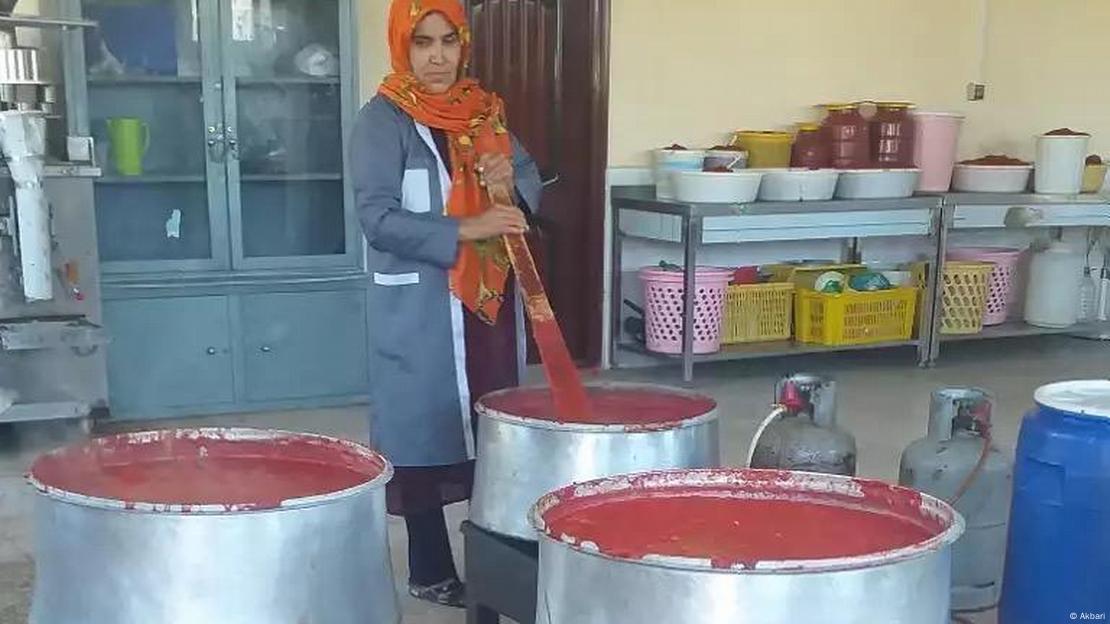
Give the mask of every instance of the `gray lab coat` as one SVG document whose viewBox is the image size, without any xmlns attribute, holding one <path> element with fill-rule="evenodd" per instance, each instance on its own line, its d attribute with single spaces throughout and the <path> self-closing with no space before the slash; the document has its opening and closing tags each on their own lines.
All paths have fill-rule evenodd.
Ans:
<svg viewBox="0 0 1110 624">
<path fill-rule="evenodd" d="M 371 443 L 397 466 L 435 466 L 459 463 L 474 458 L 475 444 L 470 423 L 473 398 L 468 391 L 462 303 L 448 290 L 448 270 L 454 265 L 458 247 L 458 221 L 443 215 L 452 180 L 435 147 L 431 131 L 413 119 L 387 99 L 378 94 L 361 109 L 351 137 L 350 163 L 356 203 L 361 225 L 368 242 L 370 354 Z M 517 192 L 531 210 L 538 210 L 542 186 L 536 164 L 514 138 L 513 143 Z M 518 359 L 523 367 L 523 323 L 519 298 L 515 306 L 507 305 L 502 313 L 517 313 Z"/>
</svg>

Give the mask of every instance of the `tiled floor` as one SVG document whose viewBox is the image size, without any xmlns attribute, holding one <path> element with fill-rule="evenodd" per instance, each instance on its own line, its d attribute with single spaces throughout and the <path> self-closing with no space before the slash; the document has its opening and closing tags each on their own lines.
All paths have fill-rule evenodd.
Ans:
<svg viewBox="0 0 1110 624">
<path fill-rule="evenodd" d="M 758 420 L 766 414 L 773 381 L 780 373 L 802 369 L 835 374 L 839 382 L 840 423 L 856 434 L 860 450 L 859 467 L 860 475 L 895 480 L 900 451 L 912 440 L 924 434 L 930 391 L 942 385 L 978 385 L 993 391 L 999 399 L 995 410 L 995 437 L 1001 445 L 1013 447 L 1022 414 L 1030 406 L 1032 390 L 1040 384 L 1061 379 L 1106 376 L 1110 359 L 1110 345 L 1057 338 L 973 344 L 950 347 L 938 369 L 916 369 L 908 352 L 866 353 L 718 365 L 698 369 L 696 388 L 717 398 L 721 406 L 724 458 L 727 464 L 739 464 Z M 13 445 L 11 429 L 0 430 L 0 624 L 24 622 L 29 595 L 31 526 L 27 515 L 32 499 L 20 476 L 35 452 L 80 434 L 39 428 L 19 431 L 21 442 Z M 240 424 L 304 430 L 361 439 L 366 436 L 367 424 L 364 407 L 339 409 L 228 416 L 172 423 Z M 405 624 L 458 624 L 464 622 L 463 612 L 429 606 L 404 598 Z M 680 380 L 676 369 L 645 369 L 610 373 L 606 378 L 676 384 Z M 391 519 L 390 536 L 397 580 L 406 578 L 404 524 Z M 467 511 L 463 504 L 448 510 L 453 527 L 463 520 Z M 968 619 L 979 624 L 994 624 L 991 613 Z"/>
</svg>

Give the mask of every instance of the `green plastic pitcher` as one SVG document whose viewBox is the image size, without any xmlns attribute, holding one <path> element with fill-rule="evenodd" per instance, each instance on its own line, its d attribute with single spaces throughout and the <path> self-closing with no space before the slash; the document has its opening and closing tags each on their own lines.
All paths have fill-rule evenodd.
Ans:
<svg viewBox="0 0 1110 624">
<path fill-rule="evenodd" d="M 110 118 L 106 122 L 111 148 L 112 159 L 116 170 L 119 175 L 130 176 L 138 176 L 143 174 L 143 159 L 146 154 L 150 144 L 150 135 L 148 123 L 138 118 L 124 117 L 120 118 Z"/>
</svg>

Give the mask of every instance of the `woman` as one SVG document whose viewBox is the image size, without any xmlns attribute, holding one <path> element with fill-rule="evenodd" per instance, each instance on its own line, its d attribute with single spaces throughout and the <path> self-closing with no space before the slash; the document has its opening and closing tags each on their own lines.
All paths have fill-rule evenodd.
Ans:
<svg viewBox="0 0 1110 624">
<path fill-rule="evenodd" d="M 410 595 L 441 604 L 462 607 L 465 589 L 458 577 L 450 550 L 443 506 L 470 498 L 473 475 L 475 424 L 473 402 L 488 392 L 517 385 L 523 360 L 523 326 L 510 266 L 501 235 L 526 232 L 526 217 L 513 205 L 493 205 L 489 197 L 512 197 L 527 209 L 538 209 L 542 185 L 534 162 L 506 130 L 501 100 L 465 76 L 470 36 L 465 14 L 458 0 L 393 0 L 390 10 L 389 41 L 393 71 L 360 114 L 351 139 L 351 163 L 358 212 L 369 246 L 370 293 L 372 441 L 397 467 L 386 493 L 389 512 L 404 516 L 409 535 Z"/>
</svg>

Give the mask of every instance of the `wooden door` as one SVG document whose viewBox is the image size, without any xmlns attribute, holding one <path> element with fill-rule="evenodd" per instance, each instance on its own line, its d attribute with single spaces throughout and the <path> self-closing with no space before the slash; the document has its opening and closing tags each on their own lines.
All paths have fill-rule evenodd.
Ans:
<svg viewBox="0 0 1110 624">
<path fill-rule="evenodd" d="M 604 185 L 607 149 L 609 0 L 468 0 L 474 39 L 472 71 L 488 88 L 498 92 L 506 101 L 510 128 L 534 156 L 546 183 L 539 236 L 532 244 L 555 310 L 573 357 L 590 366 L 599 362 L 601 349 L 604 224 Z"/>
</svg>

